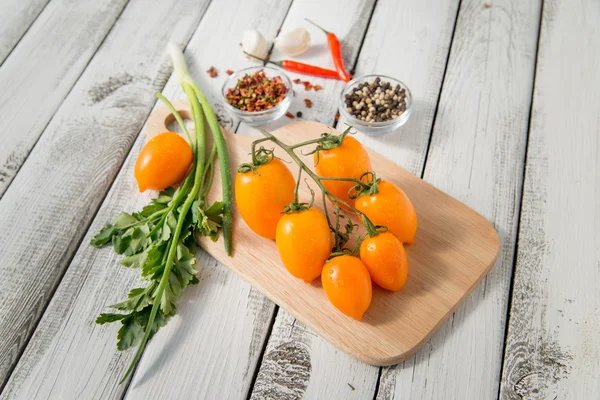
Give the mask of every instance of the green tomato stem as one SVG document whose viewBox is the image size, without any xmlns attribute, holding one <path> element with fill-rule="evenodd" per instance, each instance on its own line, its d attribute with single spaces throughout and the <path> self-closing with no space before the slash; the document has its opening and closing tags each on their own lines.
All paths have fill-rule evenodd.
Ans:
<svg viewBox="0 0 600 400">
<path fill-rule="evenodd" d="M 322 192 L 323 192 L 331 199 L 341 203 L 346 206 L 354 212 L 360 215 L 364 214 L 358 210 L 347 202 L 343 200 L 338 198 L 329 192 L 325 187 L 321 181 L 322 179 L 311 170 L 297 155 L 289 146 L 282 142 L 277 138 L 269 132 L 264 129 L 262 129 L 259 131 L 271 141 L 276 144 L 286 152 L 297 164 L 302 169 L 309 175 L 318 186 Z"/>
<path fill-rule="evenodd" d="M 300 169 L 299 175 L 303 171 L 307 173 L 322 191 L 323 205 L 328 224 L 330 228 L 334 233 L 336 238 L 335 244 L 336 250 L 341 251 L 340 241 L 344 235 L 339 232 L 339 214 L 341 210 L 340 204 L 344 205 L 350 210 L 360 216 L 368 231 L 369 236 L 373 233 L 373 228 L 377 233 L 377 229 L 366 215 L 344 200 L 337 197 L 327 190 L 322 181 L 330 180 L 335 181 L 345 181 L 364 184 L 360 180 L 352 178 L 330 178 L 318 176 L 301 160 L 295 152 L 293 148 L 302 147 L 299 145 L 311 144 L 308 142 L 317 143 L 319 140 L 312 140 L 293 146 L 289 146 L 264 129 L 259 130 L 265 137 L 254 142 L 252 148 L 253 158 L 255 151 L 255 144 L 269 140 L 285 151 L 296 163 Z M 336 210 L 336 225 L 333 226 L 327 210 L 327 205 L 326 196 L 334 203 Z M 294 202 L 298 203 L 299 178 L 295 189 L 294 198 Z"/>
</svg>

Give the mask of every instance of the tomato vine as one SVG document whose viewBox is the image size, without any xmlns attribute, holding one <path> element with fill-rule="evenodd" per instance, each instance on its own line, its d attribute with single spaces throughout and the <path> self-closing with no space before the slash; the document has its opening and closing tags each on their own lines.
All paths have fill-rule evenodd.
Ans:
<svg viewBox="0 0 600 400">
<path fill-rule="evenodd" d="M 357 254 L 362 238 L 356 233 L 357 225 L 353 223 L 349 216 L 343 213 L 342 205 L 360 217 L 362 224 L 366 227 L 368 237 L 376 235 L 387 230 L 386 226 L 377 226 L 362 212 L 346 201 L 332 194 L 324 185 L 323 181 L 344 181 L 356 184 L 351 190 L 357 192 L 368 191 L 372 186 L 373 182 L 366 182 L 362 179 L 338 177 L 328 177 L 320 176 L 313 172 L 298 155 L 295 150 L 304 147 L 316 144 L 315 148 L 310 152 L 301 154 L 306 155 L 312 154 L 321 150 L 331 149 L 340 146 L 345 136 L 351 133 L 351 126 L 342 133 L 338 135 L 324 133 L 318 138 L 291 145 L 286 144 L 265 129 L 260 130 L 261 134 L 266 137 L 257 140 L 252 143 L 252 163 L 256 163 L 261 158 L 265 151 L 264 147 L 256 148 L 259 144 L 269 141 L 276 145 L 288 154 L 299 167 L 294 196 L 294 201 L 286 208 L 285 213 L 301 211 L 311 207 L 314 201 L 314 192 L 311 187 L 312 199 L 310 203 L 300 203 L 298 193 L 303 172 L 312 179 L 322 192 L 322 201 L 328 225 L 335 238 L 335 243 L 331 257 L 343 254 Z M 332 202 L 335 208 L 334 212 L 335 222 L 333 222 L 328 210 L 327 198 Z M 357 243 L 354 249 L 344 248 L 352 236 L 357 237 Z M 375 179 L 375 175 L 371 173 L 372 179 Z M 269 150 L 272 158 L 273 151 Z"/>
</svg>

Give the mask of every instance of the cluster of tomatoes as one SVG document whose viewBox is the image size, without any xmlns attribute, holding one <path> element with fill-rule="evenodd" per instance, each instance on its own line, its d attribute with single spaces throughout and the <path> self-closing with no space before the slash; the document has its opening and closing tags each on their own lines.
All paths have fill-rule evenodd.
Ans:
<svg viewBox="0 0 600 400">
<path fill-rule="evenodd" d="M 372 281 L 382 288 L 392 291 L 399 291 L 406 282 L 408 271 L 408 262 L 403 243 L 413 244 L 417 225 L 417 218 L 413 205 L 403 191 L 390 182 L 374 179 L 368 183 L 357 185 L 356 180 L 363 182 L 372 169 L 368 154 L 358 141 L 349 136 L 343 136 L 337 146 L 318 147 L 314 154 L 315 171 L 326 190 L 338 199 L 343 208 L 366 216 L 374 226 L 386 226 L 387 230 L 370 231 L 360 245 L 359 256 L 335 253 L 332 257 L 333 240 L 331 228 L 326 216 L 316 208 L 293 207 L 296 183 L 292 174 L 282 161 L 272 156 L 263 158 L 259 163 L 238 171 L 235 184 L 236 201 L 242 218 L 254 232 L 263 237 L 275 240 L 282 262 L 292 275 L 309 283 L 320 276 L 323 287 L 331 303 L 343 313 L 360 321 L 370 304 L 372 296 Z M 344 181 L 335 178 L 350 178 L 355 181 Z"/>
</svg>

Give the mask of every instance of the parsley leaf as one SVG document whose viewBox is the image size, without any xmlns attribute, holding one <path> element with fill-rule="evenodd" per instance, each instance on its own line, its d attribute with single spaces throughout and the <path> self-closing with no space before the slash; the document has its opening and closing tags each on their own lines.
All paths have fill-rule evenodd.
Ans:
<svg viewBox="0 0 600 400">
<path fill-rule="evenodd" d="M 108 224 L 96 235 L 94 237 L 91 242 L 91 245 L 95 247 L 101 247 L 103 246 L 112 240 L 112 236 L 118 231 L 112 224 Z"/>
<path fill-rule="evenodd" d="M 197 222 L 197 226 L 198 230 L 201 235 L 210 237 L 212 241 L 216 241 L 218 238 L 218 230 L 222 227 L 223 219 L 224 202 L 217 201 L 204 211 L 200 206 L 196 207 L 196 213 L 194 218 Z"/>
</svg>

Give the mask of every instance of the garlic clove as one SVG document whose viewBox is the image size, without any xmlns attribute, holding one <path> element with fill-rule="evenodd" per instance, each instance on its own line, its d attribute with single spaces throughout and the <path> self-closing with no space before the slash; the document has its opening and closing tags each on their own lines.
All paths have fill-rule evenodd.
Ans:
<svg viewBox="0 0 600 400">
<path fill-rule="evenodd" d="M 242 42 L 242 47 L 245 52 L 256 56 L 260 58 L 265 58 L 267 54 L 268 50 L 268 44 L 264 37 L 258 31 L 254 30 L 246 30 L 243 34 Z M 253 60 L 252 58 L 246 55 L 246 58 Z"/>
<path fill-rule="evenodd" d="M 279 51 L 287 55 L 292 56 L 300 55 L 306 51 L 310 42 L 310 34 L 305 28 L 300 27 L 280 35 L 275 40 L 275 48 Z"/>
</svg>

